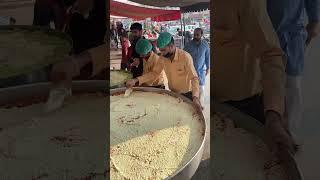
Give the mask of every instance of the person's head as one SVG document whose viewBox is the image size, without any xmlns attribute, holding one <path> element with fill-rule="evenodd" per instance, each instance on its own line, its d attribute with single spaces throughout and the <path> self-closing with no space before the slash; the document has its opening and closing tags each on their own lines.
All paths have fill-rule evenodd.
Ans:
<svg viewBox="0 0 320 180">
<path fill-rule="evenodd" d="M 120 21 L 120 28 L 123 29 L 123 25 Z"/>
<path fill-rule="evenodd" d="M 196 28 L 194 31 L 194 40 L 199 42 L 201 39 L 203 35 L 203 30 L 200 28 Z"/>
<path fill-rule="evenodd" d="M 142 37 L 143 33 L 142 25 L 139 23 L 133 23 L 130 28 L 130 30 L 134 39 L 137 40 Z"/>
<path fill-rule="evenodd" d="M 152 45 L 150 41 L 146 39 L 139 39 L 137 42 L 136 46 L 135 47 L 136 52 L 141 56 L 139 57 L 145 58 L 143 59 L 148 59 L 150 57 L 152 50 Z"/>
<path fill-rule="evenodd" d="M 180 30 L 178 27 L 177 29 L 178 33 Z"/>
<path fill-rule="evenodd" d="M 167 58 L 169 58 L 173 56 L 175 52 L 176 47 L 175 46 L 174 40 L 171 34 L 167 32 L 163 32 L 162 34 L 161 32 L 157 40 L 157 48 L 158 46 L 160 53 L 161 51 L 161 55 Z"/>
<path fill-rule="evenodd" d="M 129 39 L 128 33 L 125 31 L 124 30 L 121 34 L 121 37 L 124 39 Z"/>
</svg>

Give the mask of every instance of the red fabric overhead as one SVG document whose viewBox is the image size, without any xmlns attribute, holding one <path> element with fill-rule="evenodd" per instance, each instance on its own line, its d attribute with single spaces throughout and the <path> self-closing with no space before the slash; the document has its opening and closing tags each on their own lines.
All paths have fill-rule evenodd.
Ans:
<svg viewBox="0 0 320 180">
<path fill-rule="evenodd" d="M 181 18 L 181 14 L 180 10 L 166 10 L 149 8 L 141 7 L 123 3 L 111 0 L 110 1 L 110 15 L 127 17 L 136 20 L 143 20 L 147 18 L 151 18 L 154 21 L 160 22 L 161 21 L 171 21 L 178 20 Z"/>
</svg>

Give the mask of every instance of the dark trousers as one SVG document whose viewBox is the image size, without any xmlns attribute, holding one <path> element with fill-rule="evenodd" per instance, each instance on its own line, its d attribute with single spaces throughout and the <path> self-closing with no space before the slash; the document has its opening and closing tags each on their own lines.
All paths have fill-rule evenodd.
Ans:
<svg viewBox="0 0 320 180">
<path fill-rule="evenodd" d="M 239 101 L 229 101 L 225 102 L 225 103 L 234 107 L 238 109 L 242 112 L 256 119 L 262 123 L 264 124 L 265 122 L 264 110 L 263 97 L 261 94 L 259 94 L 252 97 Z"/>
<path fill-rule="evenodd" d="M 121 63 L 121 67 L 119 68 L 122 70 L 126 70 L 124 69 L 128 68 L 128 64 L 126 63 Z"/>
<path fill-rule="evenodd" d="M 163 85 L 160 85 L 156 86 L 143 86 L 146 87 L 157 88 L 161 89 L 165 89 L 165 86 Z"/>
<path fill-rule="evenodd" d="M 119 45 L 119 44 L 117 36 L 116 38 L 115 36 L 114 40 L 116 44 L 117 50 Z"/>
<path fill-rule="evenodd" d="M 193 101 L 193 96 L 191 90 L 190 92 L 184 93 L 181 94 L 186 97 L 192 101 Z"/>
</svg>

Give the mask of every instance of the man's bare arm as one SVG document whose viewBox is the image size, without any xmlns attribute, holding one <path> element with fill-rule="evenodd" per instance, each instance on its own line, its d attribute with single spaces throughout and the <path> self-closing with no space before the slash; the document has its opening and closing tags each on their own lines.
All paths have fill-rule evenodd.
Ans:
<svg viewBox="0 0 320 180">
<path fill-rule="evenodd" d="M 267 12 L 266 7 L 266 0 L 244 0 L 240 6 L 242 6 L 239 11 L 240 13 L 240 17 L 241 31 L 243 32 L 245 40 L 248 42 L 253 49 L 253 52 L 256 57 L 261 60 L 260 64 L 262 73 L 262 83 L 263 87 L 264 101 L 265 111 L 271 110 L 276 112 L 283 116 L 284 112 L 285 94 L 285 83 L 286 75 L 285 70 L 286 62 L 284 58 L 282 49 L 281 49 L 279 41 Z"/>
<path fill-rule="evenodd" d="M 65 61 L 64 61 L 53 66 L 53 68 L 51 74 L 51 80 L 54 84 L 58 84 L 65 83 L 67 87 L 71 84 L 72 78 L 78 76 L 80 73 L 81 68 L 82 68 L 87 64 L 91 62 L 93 63 L 93 75 L 97 74 L 98 73 L 102 70 L 107 67 L 106 59 L 107 57 L 107 49 L 105 44 L 102 45 L 94 48 L 92 48 L 78 55 L 75 55 L 66 57 Z"/>
</svg>

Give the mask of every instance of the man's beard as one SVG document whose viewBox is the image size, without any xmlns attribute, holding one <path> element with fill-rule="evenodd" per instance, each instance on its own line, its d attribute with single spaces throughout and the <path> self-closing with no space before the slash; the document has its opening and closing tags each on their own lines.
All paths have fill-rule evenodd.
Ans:
<svg viewBox="0 0 320 180">
<path fill-rule="evenodd" d="M 169 58 L 173 56 L 174 53 L 168 53 L 162 56 L 166 57 L 164 58 Z"/>
<path fill-rule="evenodd" d="M 142 37 L 137 36 L 133 36 L 133 40 L 136 42 Z"/>
<path fill-rule="evenodd" d="M 144 60 L 148 60 L 150 57 L 150 55 L 148 56 L 143 57 Z"/>
<path fill-rule="evenodd" d="M 193 39 L 197 42 L 200 42 L 201 40 L 201 38 L 195 38 Z"/>
</svg>

